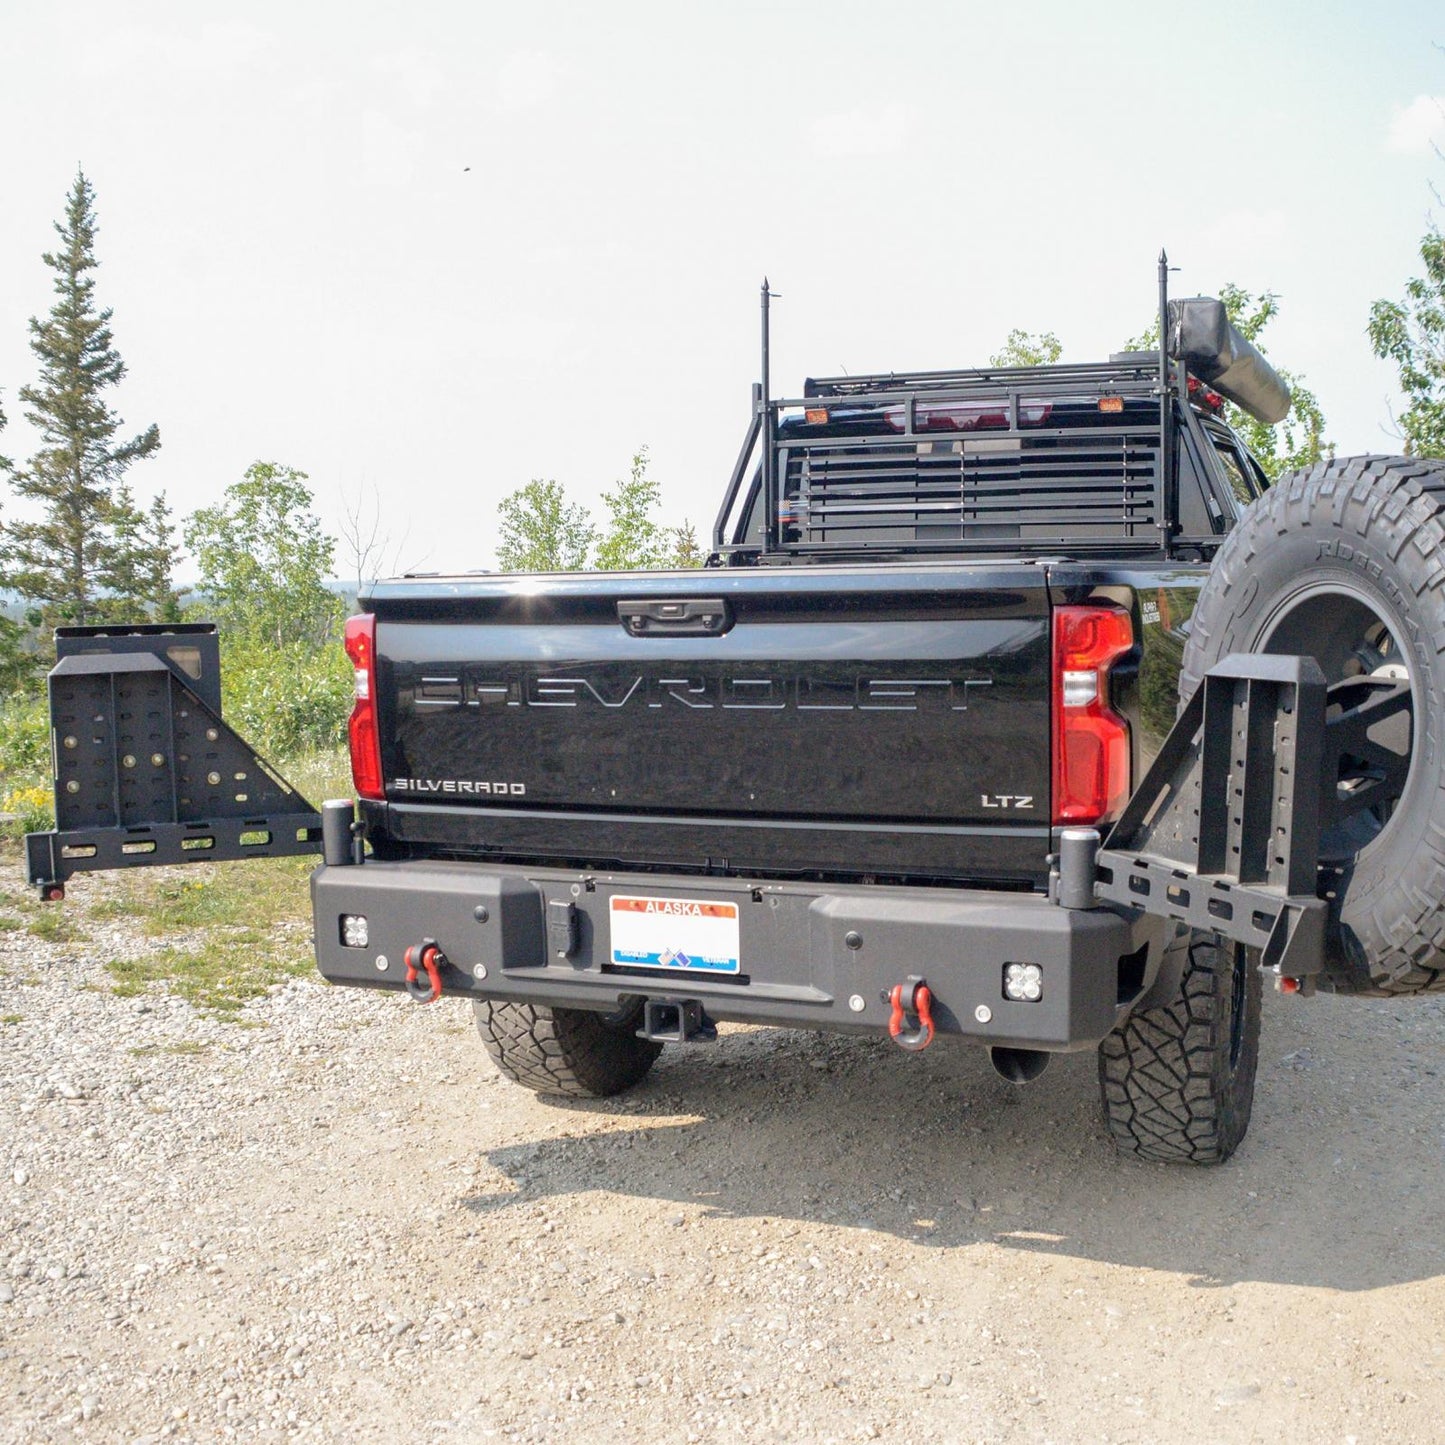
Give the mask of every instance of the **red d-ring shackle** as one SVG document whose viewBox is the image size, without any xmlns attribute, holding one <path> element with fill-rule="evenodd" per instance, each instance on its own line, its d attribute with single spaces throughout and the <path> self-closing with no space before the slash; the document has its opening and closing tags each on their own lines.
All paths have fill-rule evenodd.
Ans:
<svg viewBox="0 0 1445 1445">
<path fill-rule="evenodd" d="M 406 969 L 404 987 L 411 998 L 420 1003 L 434 1002 L 442 996 L 442 985 L 438 961 L 442 961 L 442 953 L 434 942 L 427 940 L 421 944 L 408 947 L 404 955 Z M 419 970 L 425 973 L 424 981 Z"/>
<path fill-rule="evenodd" d="M 934 1037 L 934 1025 L 931 1013 L 931 992 L 922 978 L 912 977 L 905 983 L 895 985 L 889 995 L 891 1010 L 889 1032 L 895 1044 L 908 1051 L 920 1051 L 928 1047 Z M 905 1027 L 907 1014 L 915 1016 L 918 1024 Z"/>
</svg>

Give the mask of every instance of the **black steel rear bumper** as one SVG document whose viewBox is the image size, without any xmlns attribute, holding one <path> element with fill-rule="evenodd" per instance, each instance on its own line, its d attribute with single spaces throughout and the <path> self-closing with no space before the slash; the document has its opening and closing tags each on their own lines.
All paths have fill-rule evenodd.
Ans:
<svg viewBox="0 0 1445 1445">
<path fill-rule="evenodd" d="M 1157 945 L 1170 925 L 1128 911 L 1060 909 L 1040 894 L 963 890 L 843 887 L 695 877 L 510 869 L 464 862 L 372 862 L 319 868 L 311 878 L 319 970 L 334 984 L 401 989 L 406 950 L 432 939 L 445 957 L 440 972 L 445 994 L 612 1011 L 631 999 L 696 999 L 715 1020 L 867 1032 L 887 1029 L 889 989 L 913 975 L 925 978 L 932 993 L 935 1029 L 988 1045 L 1058 1051 L 1093 1046 L 1111 1030 L 1157 969 Z M 741 972 L 725 977 L 675 969 L 617 969 L 610 963 L 609 900 L 613 893 L 738 904 Z M 1037 1002 L 1011 1002 L 1002 992 L 1005 965 L 1035 962 L 1042 971 L 1042 996 Z M 348 914 L 366 918 L 366 945 L 346 947 L 341 919 Z"/>
</svg>

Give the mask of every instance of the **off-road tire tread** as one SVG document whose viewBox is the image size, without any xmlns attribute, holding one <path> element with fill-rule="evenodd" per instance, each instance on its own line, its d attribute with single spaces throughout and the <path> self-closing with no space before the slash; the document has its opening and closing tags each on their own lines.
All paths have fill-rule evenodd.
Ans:
<svg viewBox="0 0 1445 1445">
<path fill-rule="evenodd" d="M 1230 1062 L 1231 1005 L 1234 980 L 1233 947 L 1220 945 L 1211 935 L 1195 934 L 1172 945 L 1187 950 L 1176 997 L 1135 1014 L 1102 1041 L 1099 1050 L 1100 1089 L 1107 1125 L 1118 1149 L 1144 1159 L 1169 1163 L 1218 1164 L 1227 1159 L 1241 1142 L 1249 1125 L 1257 1063 L 1262 991 L 1259 969 L 1251 962 L 1244 972 L 1245 1012 L 1237 1060 Z"/>
<path fill-rule="evenodd" d="M 1210 665 L 1232 651 L 1248 650 L 1240 615 L 1251 599 L 1247 584 L 1260 554 L 1284 533 L 1308 529 L 1346 541 L 1366 542 L 1396 563 L 1408 552 L 1413 554 L 1401 574 L 1410 587 L 1417 616 L 1441 630 L 1430 640 L 1436 654 L 1445 653 L 1445 461 L 1374 454 L 1333 459 L 1283 474 L 1235 525 L 1214 559 L 1211 578 L 1194 613 L 1180 678 L 1181 699 L 1190 697 Z M 1350 910 L 1352 978 L 1334 981 L 1339 992 L 1396 996 L 1445 991 L 1445 797 L 1438 798 L 1430 825 L 1404 858 L 1398 879 L 1389 887 L 1376 890 L 1368 906 Z M 1429 726 L 1439 729 L 1445 698 L 1432 693 Z M 1436 684 L 1445 683 L 1444 658 Z M 1445 746 L 1437 732 L 1435 747 Z"/>
<path fill-rule="evenodd" d="M 599 1098 L 618 1094 L 640 1082 L 661 1052 L 662 1045 L 635 1036 L 633 1021 L 618 1024 L 593 1011 L 508 1002 L 474 1001 L 477 1029 L 494 1064 L 505 1077 L 546 1097 Z"/>
</svg>

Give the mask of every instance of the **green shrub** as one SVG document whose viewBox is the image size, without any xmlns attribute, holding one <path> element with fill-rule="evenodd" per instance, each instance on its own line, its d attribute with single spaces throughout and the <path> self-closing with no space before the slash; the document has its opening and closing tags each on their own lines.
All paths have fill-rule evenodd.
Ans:
<svg viewBox="0 0 1445 1445">
<path fill-rule="evenodd" d="M 285 759 L 281 766 L 287 780 L 317 807 L 325 799 L 350 797 L 353 792 L 349 753 L 343 733 L 342 745 L 333 747 L 323 752 L 295 754 Z"/>
<path fill-rule="evenodd" d="M 339 642 L 319 649 L 308 643 L 296 643 L 280 649 L 236 644 L 222 654 L 223 715 L 230 726 L 268 758 L 279 761 L 303 753 L 332 752 L 345 743 L 347 722 L 353 701 L 353 670 Z"/>
<path fill-rule="evenodd" d="M 0 813 L 7 818 L 0 827 L 0 836 L 23 838 L 26 833 L 48 831 L 55 827 L 52 790 L 47 784 L 30 783 L 9 788 L 0 797 Z"/>
<path fill-rule="evenodd" d="M 48 788 L 51 768 L 48 702 L 43 690 L 33 695 L 17 694 L 0 702 L 0 777 L 12 787 L 20 782 L 44 781 Z"/>
</svg>

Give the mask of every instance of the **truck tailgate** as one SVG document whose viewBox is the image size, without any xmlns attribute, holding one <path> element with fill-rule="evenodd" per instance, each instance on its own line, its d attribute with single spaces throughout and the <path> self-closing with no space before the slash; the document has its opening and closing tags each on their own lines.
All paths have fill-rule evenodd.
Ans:
<svg viewBox="0 0 1445 1445">
<path fill-rule="evenodd" d="M 388 801 L 442 807 L 453 814 L 449 837 L 488 839 L 487 813 L 597 815 L 635 823 L 654 818 L 662 834 L 681 837 L 665 820 L 708 816 L 755 828 L 792 823 L 865 824 L 869 831 L 946 833 L 954 839 L 944 872 L 967 873 L 971 855 L 988 852 L 998 873 L 997 834 L 1026 829 L 1032 874 L 1042 868 L 1049 793 L 1049 613 L 1042 569 L 1024 565 L 875 566 L 508 578 L 386 584 L 373 594 Z M 708 862 L 683 855 L 700 845 L 674 842 L 661 850 L 657 862 Z M 908 871 L 880 858 L 878 871 Z M 622 612 L 643 615 L 640 633 Z"/>
</svg>

